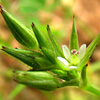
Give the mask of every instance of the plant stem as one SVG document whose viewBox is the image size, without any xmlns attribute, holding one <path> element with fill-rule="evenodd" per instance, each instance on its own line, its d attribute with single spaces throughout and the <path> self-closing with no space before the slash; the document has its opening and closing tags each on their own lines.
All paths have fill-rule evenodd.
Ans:
<svg viewBox="0 0 100 100">
<path fill-rule="evenodd" d="M 18 84 L 12 91 L 9 95 L 8 98 L 8 100 L 13 100 L 18 94 L 19 93 L 22 91 L 23 88 L 24 90 L 25 86 L 26 85 Z"/>
<path fill-rule="evenodd" d="M 90 85 L 89 85 L 85 88 L 83 89 L 87 91 L 88 91 L 97 95 L 100 96 L 100 90 L 97 89 Z"/>
<path fill-rule="evenodd" d="M 61 84 L 60 83 L 60 88 L 66 86 L 79 86 L 79 80 L 77 79 L 73 79 L 73 80 L 65 82 Z"/>
</svg>

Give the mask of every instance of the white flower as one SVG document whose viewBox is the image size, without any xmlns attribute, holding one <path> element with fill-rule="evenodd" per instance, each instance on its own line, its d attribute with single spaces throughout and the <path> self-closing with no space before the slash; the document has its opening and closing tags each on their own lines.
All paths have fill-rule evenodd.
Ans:
<svg viewBox="0 0 100 100">
<path fill-rule="evenodd" d="M 63 53 L 65 58 L 59 57 L 56 58 L 65 65 L 67 69 L 77 69 L 77 66 L 84 56 L 86 51 L 86 44 L 82 44 L 84 45 L 81 45 L 80 49 L 78 51 L 75 49 L 74 49 L 70 51 L 69 48 L 65 45 L 62 46 Z"/>
</svg>

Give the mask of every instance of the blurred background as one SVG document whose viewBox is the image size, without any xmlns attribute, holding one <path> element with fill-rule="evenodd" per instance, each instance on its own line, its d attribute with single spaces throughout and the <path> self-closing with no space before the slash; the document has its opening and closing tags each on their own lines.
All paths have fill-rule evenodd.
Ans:
<svg viewBox="0 0 100 100">
<path fill-rule="evenodd" d="M 66 44 L 68 47 L 71 32 L 73 19 L 73 15 L 75 15 L 76 22 L 76 26 L 80 45 L 85 43 L 88 47 L 88 45 L 100 31 L 100 1 L 98 0 L 0 0 L 0 4 L 10 13 L 25 25 L 29 28 L 31 29 L 31 23 L 34 22 L 39 30 L 44 34 L 47 35 L 46 26 L 48 24 L 49 24 L 56 39 L 60 45 Z M 86 92 L 75 87 L 68 87 L 62 88 L 52 92 L 48 92 L 39 90 L 34 88 L 26 87 L 13 99 L 16 100 L 90 100 L 88 99 L 95 100 L 100 100 L 100 97 L 97 96 L 88 92 Z M 17 83 L 13 81 L 13 75 L 12 71 L 17 69 L 20 70 L 27 70 L 28 68 L 26 65 L 1 51 L 0 52 L 0 100 L 8 100 L 8 97 L 12 90 L 16 87 Z M 89 66 L 87 70 L 88 79 L 92 85 L 93 85 L 100 89 L 100 44 L 99 42 L 89 62 Z M 16 47 L 25 48 L 20 45 L 14 38 L 10 32 L 4 20 L 0 14 L 0 49 L 2 45 L 3 46 L 6 46 L 14 48 Z"/>
</svg>

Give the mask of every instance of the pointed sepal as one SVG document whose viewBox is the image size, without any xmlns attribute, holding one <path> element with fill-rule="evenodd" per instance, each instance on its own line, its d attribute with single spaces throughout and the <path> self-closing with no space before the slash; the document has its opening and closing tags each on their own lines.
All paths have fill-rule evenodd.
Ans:
<svg viewBox="0 0 100 100">
<path fill-rule="evenodd" d="M 54 37 L 49 26 L 50 25 L 47 25 L 47 29 L 49 38 L 52 44 L 53 49 L 57 57 L 58 56 L 64 57 L 63 53 L 60 47 L 54 38 Z"/>
<path fill-rule="evenodd" d="M 42 35 L 36 27 L 34 23 L 31 24 L 33 25 L 31 25 L 34 33 L 37 39 L 39 46 L 40 47 L 44 47 L 50 49 L 51 47 L 50 43 L 49 42 L 43 35 L 43 33 Z"/>
<path fill-rule="evenodd" d="M 73 24 L 71 36 L 69 45 L 70 51 L 74 49 L 76 49 L 78 52 L 79 47 L 78 40 L 77 32 L 75 22 L 75 18 L 73 16 Z"/>
<path fill-rule="evenodd" d="M 86 63 L 89 59 L 91 56 L 93 52 L 96 47 L 96 46 L 100 39 L 100 34 L 97 35 L 97 36 L 90 44 L 87 48 L 85 54 L 83 58 L 79 64 L 78 66 L 78 70 L 81 70 Z"/>
<path fill-rule="evenodd" d="M 48 49 L 43 47 L 42 49 L 41 47 L 42 51 L 48 60 L 50 60 L 53 64 L 57 64 L 56 63 L 55 59 L 56 57 L 53 51 L 52 51 Z"/>
</svg>

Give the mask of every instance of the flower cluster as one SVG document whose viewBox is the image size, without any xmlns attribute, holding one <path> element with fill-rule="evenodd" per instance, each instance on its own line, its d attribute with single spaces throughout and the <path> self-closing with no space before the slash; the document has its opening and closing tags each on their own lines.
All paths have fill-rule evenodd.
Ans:
<svg viewBox="0 0 100 100">
<path fill-rule="evenodd" d="M 21 23 L 17 20 L 4 9 L 0 5 L 0 12 L 2 15 L 9 28 L 13 35 L 19 43 L 28 48 L 31 48 L 28 50 L 24 50 L 19 48 L 15 49 L 3 46 L 1 50 L 18 59 L 31 67 L 31 69 L 27 71 L 14 71 L 14 80 L 19 83 L 33 87 L 44 90 L 49 91 L 55 90 L 55 89 L 67 86 L 76 86 L 87 91 L 89 91 L 96 94 L 100 96 L 100 91 L 95 88 L 92 86 L 90 84 L 87 79 L 86 74 L 86 69 L 88 65 L 87 62 L 92 54 L 97 44 L 100 39 L 100 34 L 92 41 L 90 45 L 86 48 L 86 44 L 83 44 L 79 49 L 78 38 L 75 23 L 75 18 L 73 18 L 73 23 L 71 36 L 69 44 L 69 48 L 65 45 L 62 46 L 62 50 L 54 38 L 50 29 L 49 25 L 47 25 L 47 29 L 49 40 L 44 37 L 44 35 L 39 32 L 34 23 L 31 24 L 33 31 L 33 32 L 28 29 Z M 38 50 L 33 50 L 34 48 L 38 48 Z"/>
</svg>

